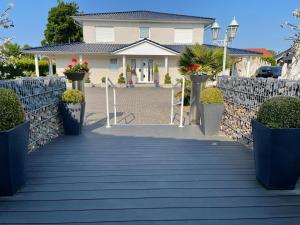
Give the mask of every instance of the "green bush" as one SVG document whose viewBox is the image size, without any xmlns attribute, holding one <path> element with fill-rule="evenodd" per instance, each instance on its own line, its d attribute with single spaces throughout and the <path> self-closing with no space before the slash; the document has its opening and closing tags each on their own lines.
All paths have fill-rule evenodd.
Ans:
<svg viewBox="0 0 300 225">
<path fill-rule="evenodd" d="M 65 103 L 74 103 L 72 104 L 80 103 L 84 102 L 84 96 L 82 92 L 81 91 L 72 89 L 73 90 L 66 90 L 63 95 L 62 97 L 62 101 Z"/>
<path fill-rule="evenodd" d="M 106 81 L 106 77 L 102 77 L 101 80 L 102 83 L 105 83 Z"/>
<path fill-rule="evenodd" d="M 91 81 L 89 77 L 88 77 L 83 81 L 86 83 L 91 83 Z"/>
<path fill-rule="evenodd" d="M 167 73 L 165 76 L 164 83 L 167 84 L 171 84 L 172 82 L 171 83 L 171 78 L 169 74 Z"/>
<path fill-rule="evenodd" d="M 0 66 L 0 70 L 1 74 L 5 74 L 6 73 L 10 75 L 6 76 L 0 75 L 0 80 L 3 79 L 14 79 L 17 77 L 24 77 L 28 76 L 31 71 L 31 74 L 35 73 L 35 63 L 33 58 L 27 57 L 24 57 L 20 58 L 15 58 L 11 59 L 11 62 L 16 66 L 10 65 L 4 67 L 1 63 Z M 39 61 L 39 66 L 40 76 L 46 76 L 49 72 L 48 61 L 46 60 L 43 60 Z M 56 69 L 55 65 L 53 65 L 53 69 L 54 73 L 56 73 Z"/>
<path fill-rule="evenodd" d="M 159 72 L 158 65 L 156 64 L 154 64 L 154 73 L 158 73 Z"/>
<path fill-rule="evenodd" d="M 276 96 L 278 97 L 273 97 L 264 102 L 260 108 L 257 115 L 257 121 L 261 123 L 270 128 L 300 128 L 300 100 L 296 98 L 292 97 L 284 96 Z"/>
<path fill-rule="evenodd" d="M 128 63 L 126 66 L 126 72 L 129 73 L 131 72 L 131 67 Z"/>
<path fill-rule="evenodd" d="M 118 81 L 117 80 L 118 84 L 125 84 L 125 79 L 123 75 L 123 74 L 122 72 L 119 76 Z"/>
<path fill-rule="evenodd" d="M 23 110 L 22 105 L 18 97 L 15 93 L 14 91 L 8 89 L 0 88 L 0 131 L 3 131 L 11 129 L 24 122 L 25 118 L 25 114 Z"/>
<path fill-rule="evenodd" d="M 209 87 L 211 88 L 205 88 L 202 92 L 200 98 L 200 102 L 203 104 L 222 104 L 224 101 L 223 95 L 221 91 L 217 88 Z"/>
</svg>

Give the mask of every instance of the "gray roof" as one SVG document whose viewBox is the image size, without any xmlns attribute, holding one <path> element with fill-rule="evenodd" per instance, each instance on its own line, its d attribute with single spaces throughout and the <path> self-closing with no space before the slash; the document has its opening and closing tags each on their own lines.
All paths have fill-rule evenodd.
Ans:
<svg viewBox="0 0 300 225">
<path fill-rule="evenodd" d="M 91 54 L 95 53 L 104 54 L 112 53 L 123 48 L 136 44 L 146 40 L 142 40 L 129 44 L 117 44 L 95 43 L 78 43 L 64 44 L 52 46 L 45 46 L 35 47 L 24 49 L 24 52 L 33 53 L 40 53 L 38 54 L 47 53 L 52 53 L 56 54 L 65 53 L 84 53 Z M 253 51 L 242 49 L 233 48 L 229 48 L 229 51 L 232 56 L 241 56 L 245 55 L 259 56 L 263 54 Z M 186 46 L 189 47 L 192 45 L 162 45 L 151 40 L 147 40 L 147 41 L 179 53 L 183 51 Z M 204 44 L 203 46 L 210 48 L 216 48 L 219 46 Z"/>
<path fill-rule="evenodd" d="M 185 15 L 169 13 L 160 12 L 146 11 L 140 10 L 138 11 L 114 12 L 97 13 L 79 14 L 75 15 L 74 18 L 79 20 L 82 18 L 94 18 L 106 20 L 139 20 L 160 21 L 174 21 L 181 22 L 179 21 L 188 22 L 202 22 L 206 21 L 209 25 L 210 24 L 215 20 L 214 18 L 204 17 Z"/>
</svg>

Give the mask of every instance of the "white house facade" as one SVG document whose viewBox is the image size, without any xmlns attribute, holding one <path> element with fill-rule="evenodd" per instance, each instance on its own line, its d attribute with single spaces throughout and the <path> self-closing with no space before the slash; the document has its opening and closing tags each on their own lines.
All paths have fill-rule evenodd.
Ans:
<svg viewBox="0 0 300 225">
<path fill-rule="evenodd" d="M 50 66 L 55 59 L 57 74 L 62 75 L 64 70 L 70 62 L 71 58 L 76 57 L 80 60 L 88 60 L 90 69 L 90 79 L 93 84 L 97 84 L 101 83 L 101 78 L 107 75 L 113 82 L 117 82 L 118 77 L 121 73 L 126 74 L 126 64 L 130 65 L 132 73 L 137 75 L 137 83 L 154 83 L 154 78 L 153 73 L 154 65 L 157 64 L 159 69 L 159 80 L 162 84 L 166 73 L 171 76 L 173 82 L 180 77 L 177 64 L 180 54 L 186 46 L 190 46 L 196 43 L 212 48 L 217 46 L 207 45 L 204 44 L 204 31 L 214 22 L 213 18 L 191 16 L 147 11 L 132 11 L 128 12 L 103 13 L 85 14 L 79 14 L 72 18 L 83 28 L 83 42 L 58 45 L 54 46 L 43 46 L 26 49 L 25 52 L 36 54 L 36 63 L 38 62 L 39 56 L 48 57 Z M 231 57 L 235 57 L 244 58 L 250 62 L 251 57 L 255 57 L 260 54 L 249 50 L 229 48 Z M 39 74 L 37 66 L 37 76 Z"/>
</svg>

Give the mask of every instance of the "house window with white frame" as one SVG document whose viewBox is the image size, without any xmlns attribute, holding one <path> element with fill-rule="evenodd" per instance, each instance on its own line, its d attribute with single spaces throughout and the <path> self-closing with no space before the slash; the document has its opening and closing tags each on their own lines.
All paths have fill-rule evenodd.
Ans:
<svg viewBox="0 0 300 225">
<path fill-rule="evenodd" d="M 175 39 L 175 43 L 180 44 L 191 44 L 192 42 L 193 30 L 188 28 L 183 28 L 181 29 L 175 29 Z"/>
<path fill-rule="evenodd" d="M 110 61 L 110 68 L 113 69 L 117 69 L 118 65 L 117 67 L 118 60 L 117 62 L 117 58 L 111 58 Z"/>
<path fill-rule="evenodd" d="M 102 42 L 109 43 L 114 42 L 114 28 L 112 27 L 96 27 L 96 42 L 97 42 L 104 43 Z"/>
<path fill-rule="evenodd" d="M 149 27 L 140 27 L 140 39 L 149 39 L 150 37 L 150 32 L 149 29 L 150 31 Z"/>
</svg>

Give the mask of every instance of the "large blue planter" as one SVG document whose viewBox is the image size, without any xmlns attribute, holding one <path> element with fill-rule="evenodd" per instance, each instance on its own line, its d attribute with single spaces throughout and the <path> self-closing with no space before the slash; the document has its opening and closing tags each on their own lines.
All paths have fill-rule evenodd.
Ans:
<svg viewBox="0 0 300 225">
<path fill-rule="evenodd" d="M 297 181 L 300 175 L 300 147 L 299 143 L 300 139 L 300 129 L 272 129 L 265 126 L 255 120 L 252 120 L 252 128 L 256 174 L 257 180 L 268 189 L 282 190 L 293 189 L 295 188 Z"/>
<path fill-rule="evenodd" d="M 85 102 L 81 103 L 74 104 L 68 103 L 61 103 L 60 105 L 60 109 L 62 116 L 63 121 L 64 133 L 67 135 L 77 135 L 81 134 L 84 120 L 85 108 Z"/>
<path fill-rule="evenodd" d="M 21 186 L 25 184 L 25 163 L 26 155 L 28 150 L 29 136 L 29 129 L 30 125 L 28 121 L 27 121 L 9 130 L 0 132 L 0 196 L 10 196 L 16 193 L 16 192 Z"/>
</svg>

